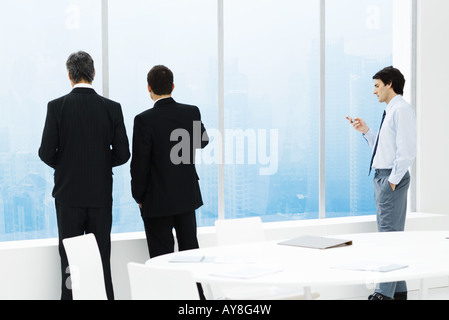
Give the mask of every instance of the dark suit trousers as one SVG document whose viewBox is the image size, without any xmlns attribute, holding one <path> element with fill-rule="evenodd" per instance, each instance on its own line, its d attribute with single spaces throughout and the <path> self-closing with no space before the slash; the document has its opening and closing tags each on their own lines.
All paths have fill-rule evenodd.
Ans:
<svg viewBox="0 0 449 320">
<path fill-rule="evenodd" d="M 174 252 L 174 244 L 173 228 L 176 232 L 176 238 L 178 242 L 179 251 L 191 250 L 199 248 L 197 237 L 197 228 L 195 211 L 172 216 L 162 217 L 145 217 L 143 218 L 150 257 L 151 258 Z"/>
<path fill-rule="evenodd" d="M 143 217 L 150 258 L 153 258 L 162 255 L 172 253 L 174 252 L 174 243 L 173 228 L 176 232 L 176 238 L 178 242 L 178 247 L 179 251 L 191 250 L 199 248 L 197 237 L 197 228 L 195 211 L 177 215 L 165 217 L 152 217 L 154 218 Z M 201 301 L 206 299 L 205 298 L 202 286 L 198 283 L 197 285 Z"/>
<path fill-rule="evenodd" d="M 91 233 L 95 235 L 98 245 L 103 265 L 106 291 L 108 299 L 113 301 L 114 297 L 112 282 L 110 263 L 111 243 L 110 235 L 112 226 L 112 206 L 101 208 L 82 208 L 66 206 L 55 200 L 56 207 L 59 238 L 59 251 L 61 259 L 62 283 L 62 291 L 61 300 L 72 300 L 72 292 L 70 288 L 69 278 L 68 261 L 63 245 L 62 239 L 69 238 Z"/>
</svg>

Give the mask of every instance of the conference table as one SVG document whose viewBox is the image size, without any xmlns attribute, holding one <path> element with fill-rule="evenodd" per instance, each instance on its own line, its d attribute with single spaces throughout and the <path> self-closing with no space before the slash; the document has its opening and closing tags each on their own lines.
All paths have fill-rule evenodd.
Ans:
<svg viewBox="0 0 449 320">
<path fill-rule="evenodd" d="M 284 288 L 295 288 L 304 290 L 306 298 L 311 299 L 313 287 L 353 285 L 364 285 L 374 288 L 377 283 L 416 280 L 421 280 L 420 298 L 425 299 L 427 294 L 425 279 L 449 276 L 449 231 L 432 231 L 430 232 L 404 232 L 352 234 L 333 236 L 328 238 L 353 241 L 351 245 L 327 249 L 315 249 L 293 246 L 281 245 L 279 241 L 269 241 L 210 247 L 174 253 L 147 260 L 147 265 L 188 270 L 192 273 L 196 281 L 204 284 L 215 285 L 277 286 Z"/>
</svg>

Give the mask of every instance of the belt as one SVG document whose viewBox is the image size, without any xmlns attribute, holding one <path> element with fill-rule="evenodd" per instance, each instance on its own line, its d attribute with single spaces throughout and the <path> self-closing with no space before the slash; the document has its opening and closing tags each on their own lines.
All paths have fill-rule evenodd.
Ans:
<svg viewBox="0 0 449 320">
<path fill-rule="evenodd" d="M 393 169 L 377 169 L 375 170 L 376 174 L 383 174 L 383 175 L 387 174 L 391 174 L 392 170 Z"/>
</svg>

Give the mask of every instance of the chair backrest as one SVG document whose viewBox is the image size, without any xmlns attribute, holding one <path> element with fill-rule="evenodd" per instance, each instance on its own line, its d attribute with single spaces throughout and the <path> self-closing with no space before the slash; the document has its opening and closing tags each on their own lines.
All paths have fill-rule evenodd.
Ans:
<svg viewBox="0 0 449 320">
<path fill-rule="evenodd" d="M 107 300 L 102 262 L 97 242 L 95 236 L 91 233 L 86 235 L 63 239 L 63 243 L 68 259 L 70 270 L 70 281 L 66 285 L 71 286 L 74 300 Z"/>
<path fill-rule="evenodd" d="M 218 245 L 226 245 L 242 243 L 256 242 L 265 240 L 265 235 L 264 233 L 262 221 L 260 217 L 252 217 L 250 218 L 234 219 L 216 220 L 215 223 L 216 230 L 217 240 Z"/>
<path fill-rule="evenodd" d="M 128 265 L 128 273 L 130 282 L 131 294 L 132 300 L 200 300 L 197 284 L 190 272 L 186 270 L 157 267 L 138 263 L 130 262 Z"/>
</svg>

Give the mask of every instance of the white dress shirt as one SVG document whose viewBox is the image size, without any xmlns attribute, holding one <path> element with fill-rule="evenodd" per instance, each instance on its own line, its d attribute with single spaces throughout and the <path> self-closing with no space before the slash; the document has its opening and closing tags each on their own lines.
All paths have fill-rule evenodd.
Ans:
<svg viewBox="0 0 449 320">
<path fill-rule="evenodd" d="M 154 101 L 154 105 L 155 104 L 159 101 L 165 99 L 171 98 L 171 96 L 169 97 L 163 97 L 158 99 Z"/>
<path fill-rule="evenodd" d="M 397 186 L 405 175 L 409 168 L 414 163 L 417 153 L 417 130 L 415 113 L 411 106 L 404 99 L 402 95 L 398 95 L 390 101 L 386 109 L 386 117 L 380 132 L 378 148 L 373 163 L 373 169 L 393 169 L 388 181 Z M 370 146 L 374 149 L 377 138 L 377 134 L 370 129 L 364 137 Z"/>
<path fill-rule="evenodd" d="M 74 88 L 73 86 L 74 90 L 76 88 L 85 88 L 94 89 L 92 84 L 84 83 L 77 83 L 79 84 L 75 84 Z"/>
</svg>

